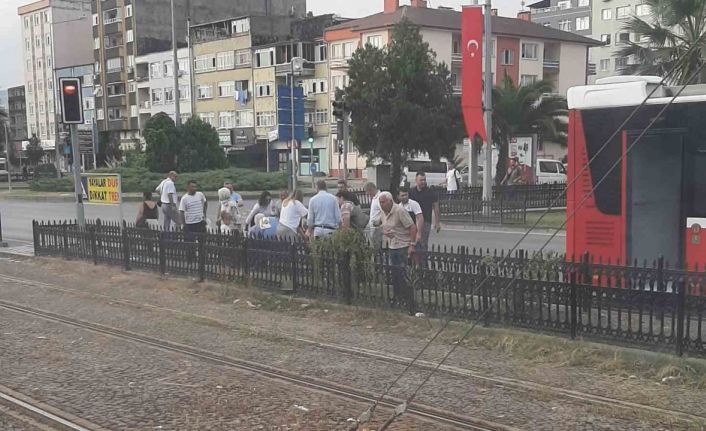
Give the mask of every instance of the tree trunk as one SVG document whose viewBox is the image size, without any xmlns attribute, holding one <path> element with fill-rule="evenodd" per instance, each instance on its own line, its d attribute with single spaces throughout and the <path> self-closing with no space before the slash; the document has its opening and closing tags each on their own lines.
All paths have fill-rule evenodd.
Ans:
<svg viewBox="0 0 706 431">
<path fill-rule="evenodd" d="M 402 155 L 397 153 L 393 153 L 391 160 L 391 173 L 390 171 L 391 178 L 390 191 L 395 199 L 397 198 L 398 194 L 399 186 L 401 181 L 402 169 Z"/>
<path fill-rule="evenodd" d="M 503 179 L 506 174 L 507 168 L 507 162 L 509 147 L 509 140 L 502 138 L 504 139 L 499 140 L 501 144 L 500 145 L 497 164 L 496 169 L 495 184 L 499 186 Z"/>
</svg>

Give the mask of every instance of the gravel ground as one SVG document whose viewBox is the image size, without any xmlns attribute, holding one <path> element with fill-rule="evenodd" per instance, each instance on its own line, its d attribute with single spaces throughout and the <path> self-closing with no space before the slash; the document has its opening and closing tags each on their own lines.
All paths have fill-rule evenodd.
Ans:
<svg viewBox="0 0 706 431">
<path fill-rule="evenodd" d="M 304 309 L 296 305 L 297 311 L 266 311 L 267 306 L 276 309 L 278 305 L 263 303 L 260 309 L 250 309 L 245 290 L 237 304 L 213 302 L 212 298 L 220 287 L 208 284 L 194 285 L 187 280 L 161 279 L 152 274 L 123 273 L 116 269 L 62 261 L 40 260 L 41 265 L 6 260 L 0 262 L 0 274 L 28 277 L 82 291 L 98 293 L 195 313 L 209 318 L 180 315 L 150 308 L 127 306 L 95 297 L 88 297 L 35 286 L 27 286 L 0 280 L 0 298 L 180 342 L 375 392 L 381 391 L 403 367 L 372 359 L 343 354 L 272 336 L 264 336 L 241 326 L 265 328 L 268 332 L 291 335 L 411 356 L 418 350 L 426 333 L 410 334 L 407 326 L 414 322 L 397 314 L 385 313 L 370 325 L 356 314 L 336 307 L 328 313 L 319 306 Z M 422 403 L 527 429 L 698 429 L 675 421 L 622 410 L 588 405 L 542 392 L 516 390 L 442 373 L 433 378 L 416 399 Z M 638 378 L 630 379 L 598 372 L 592 369 L 540 362 L 532 363 L 495 351 L 462 346 L 448 363 L 488 374 L 522 378 L 602 395 L 643 402 L 652 398 L 656 406 L 702 414 L 703 391 L 664 385 Z M 392 394 L 401 397 L 408 395 L 425 374 L 416 368 L 393 389 Z M 450 345 L 441 343 L 431 349 L 424 359 L 433 360 L 441 356 Z M 344 415 L 355 416 L 361 411 L 349 409 Z"/>
<path fill-rule="evenodd" d="M 17 419 L 10 414 L 8 414 L 5 408 L 0 407 L 0 430 L 5 431 L 45 431 L 40 428 L 29 424 L 21 420 Z"/>
</svg>

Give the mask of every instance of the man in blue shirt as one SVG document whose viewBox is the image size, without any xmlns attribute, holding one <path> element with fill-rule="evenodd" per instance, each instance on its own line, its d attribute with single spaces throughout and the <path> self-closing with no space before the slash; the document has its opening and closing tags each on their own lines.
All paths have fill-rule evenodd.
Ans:
<svg viewBox="0 0 706 431">
<path fill-rule="evenodd" d="M 241 196 L 241 195 L 234 191 L 234 185 L 232 181 L 228 180 L 227 179 L 224 183 L 224 187 L 229 189 L 231 192 L 230 200 L 236 203 L 238 207 L 242 207 L 244 204 L 243 200 Z"/>
<path fill-rule="evenodd" d="M 316 186 L 318 193 L 310 199 L 309 204 L 307 235 L 310 239 L 332 235 L 339 227 L 341 222 L 341 214 L 339 205 L 336 197 L 327 192 L 327 187 L 324 180 L 318 180 Z"/>
</svg>

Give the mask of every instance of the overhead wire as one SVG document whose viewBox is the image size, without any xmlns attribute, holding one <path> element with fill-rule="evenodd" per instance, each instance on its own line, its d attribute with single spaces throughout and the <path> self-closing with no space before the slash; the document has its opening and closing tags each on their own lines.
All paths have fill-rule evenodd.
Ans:
<svg viewBox="0 0 706 431">
<path fill-rule="evenodd" d="M 706 65 L 706 63 L 702 63 L 679 90 L 649 123 L 621 155 L 618 159 L 583 198 L 572 212 L 562 224 L 554 232 L 545 242 L 540 249 L 540 252 L 549 244 L 590 197 L 597 188 L 601 185 L 614 169 L 620 165 L 624 159 L 654 125 L 681 94 L 691 81 L 698 76 Z M 471 326 L 428 374 L 424 380 L 420 383 L 412 394 L 405 401 L 405 406 L 411 403 L 422 388 L 469 335 L 490 310 L 486 309 L 474 320 Z M 499 295 L 503 295 L 518 278 L 524 268 L 531 261 L 524 264 L 520 269 L 516 271 L 513 277 L 504 288 L 500 290 Z M 385 431 L 394 420 L 404 412 L 398 414 L 397 410 L 380 429 L 379 431 Z"/>
<path fill-rule="evenodd" d="M 634 117 L 641 108 L 645 106 L 650 98 L 664 85 L 679 66 L 675 63 L 659 82 L 647 95 L 640 104 L 636 106 L 598 150 L 567 184 L 564 189 L 564 194 L 576 183 L 581 176 L 624 128 Z M 424 346 L 412 359 L 402 371 L 368 409 L 360 416 L 355 428 L 369 421 L 374 414 L 376 407 L 399 381 L 419 359 L 454 319 L 448 319 L 427 342 Z M 522 236 L 501 260 L 497 265 L 502 265 L 531 233 L 539 224 L 561 198 L 560 194 L 549 203 L 548 207 L 526 232 Z M 540 249 L 539 254 L 567 223 L 571 217 L 567 217 L 566 221 L 555 231 Z M 468 295 L 476 295 L 490 278 L 488 273 L 485 278 Z M 698 47 L 698 43 L 694 43 L 682 56 L 687 56 Z M 703 33 L 698 40 L 705 38 L 706 33 Z M 683 85 L 678 94 L 680 94 L 687 84 Z M 692 81 L 693 75 L 687 82 Z M 591 192 L 599 185 L 598 183 Z M 703 63 L 699 69 L 703 67 Z"/>
</svg>

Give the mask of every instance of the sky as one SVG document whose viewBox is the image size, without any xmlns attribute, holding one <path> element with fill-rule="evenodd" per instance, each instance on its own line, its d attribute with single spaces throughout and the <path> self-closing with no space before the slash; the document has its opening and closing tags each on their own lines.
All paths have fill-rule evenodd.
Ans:
<svg viewBox="0 0 706 431">
<path fill-rule="evenodd" d="M 17 14 L 17 8 L 21 5 L 28 3 L 32 0 L 0 0 L 0 60 L 0 89 L 22 84 L 21 31 L 19 18 Z M 315 14 L 336 13 L 341 16 L 351 18 L 357 18 L 380 12 L 383 6 L 383 0 L 307 0 L 307 8 Z M 499 9 L 500 16 L 515 16 L 520 7 L 520 0 L 494 0 L 493 5 Z M 440 6 L 454 7 L 458 9 L 463 5 L 471 4 L 471 0 L 428 0 L 430 7 L 436 8 Z M 401 4 L 409 4 L 409 0 L 401 0 Z"/>
</svg>

